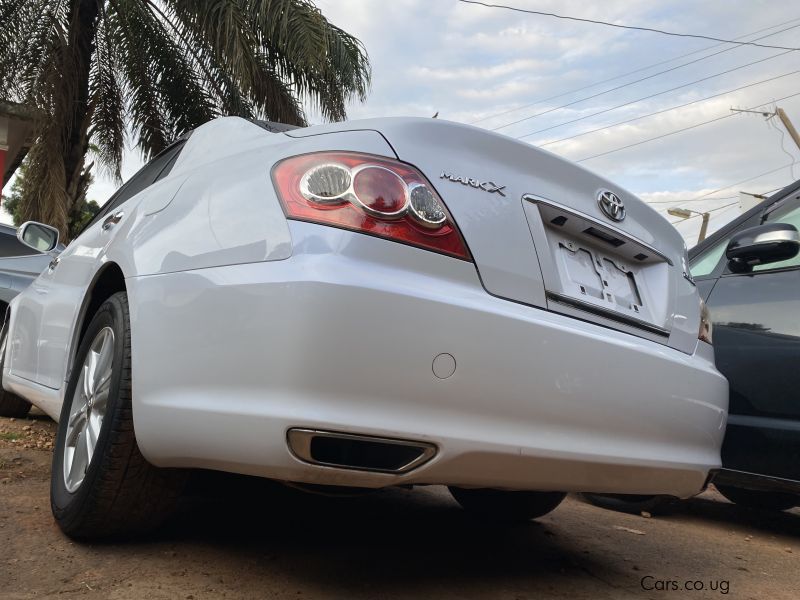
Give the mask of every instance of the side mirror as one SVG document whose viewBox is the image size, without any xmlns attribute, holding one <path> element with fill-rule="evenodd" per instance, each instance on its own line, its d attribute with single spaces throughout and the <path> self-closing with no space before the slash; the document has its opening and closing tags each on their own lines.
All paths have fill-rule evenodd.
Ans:
<svg viewBox="0 0 800 600">
<path fill-rule="evenodd" d="M 757 226 L 743 230 L 732 237 L 726 249 L 726 256 L 729 262 L 729 267 L 732 272 L 739 273 L 751 272 L 754 266 L 766 264 L 790 259 L 796 256 L 800 250 L 800 234 L 794 225 L 782 223 L 777 223 Z"/>
<path fill-rule="evenodd" d="M 51 251 L 57 246 L 59 239 L 59 231 L 51 226 L 36 222 L 29 221 L 22 224 L 17 231 L 17 237 L 20 242 L 38 251 L 45 253 Z"/>
</svg>

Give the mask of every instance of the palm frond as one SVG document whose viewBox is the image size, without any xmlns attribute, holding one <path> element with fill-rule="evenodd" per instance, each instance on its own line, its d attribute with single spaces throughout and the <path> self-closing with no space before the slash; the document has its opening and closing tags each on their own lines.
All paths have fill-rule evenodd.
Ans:
<svg viewBox="0 0 800 600">
<path fill-rule="evenodd" d="M 134 133 L 138 136 L 138 145 L 146 157 L 158 152 L 167 146 L 171 138 L 159 101 L 159 91 L 156 85 L 156 73 L 148 58 L 145 48 L 146 41 L 140 35 L 141 22 L 136 11 L 130 10 L 132 5 L 139 5 L 138 0 L 110 0 L 106 13 L 106 24 L 115 47 L 120 53 L 120 70 L 126 82 L 125 91 L 128 101 L 129 113 Z"/>
<path fill-rule="evenodd" d="M 263 34 L 262 41 L 278 71 L 286 80 L 291 82 L 298 95 L 306 99 L 329 120 L 341 120 L 346 118 L 346 106 L 348 101 L 355 99 L 364 100 L 369 90 L 371 79 L 371 69 L 367 53 L 360 41 L 329 22 L 312 3 L 303 0 L 248 0 L 250 13 L 258 24 L 258 30 Z"/>
<path fill-rule="evenodd" d="M 117 75 L 119 68 L 107 19 L 103 18 L 99 23 L 96 47 L 96 59 L 93 63 L 90 78 L 90 102 L 92 118 L 89 136 L 93 143 L 93 147 L 102 167 L 110 171 L 116 181 L 121 181 L 121 166 L 125 140 L 125 124 L 126 112 L 122 87 Z"/>
<path fill-rule="evenodd" d="M 84 163 L 91 143 L 99 163 L 118 179 L 126 136 L 130 134 L 146 157 L 162 150 L 173 138 L 221 114 L 266 118 L 298 125 L 306 124 L 305 105 L 332 120 L 345 119 L 349 102 L 366 99 L 371 77 L 369 58 L 361 42 L 328 21 L 310 0 L 0 0 L 0 97 L 30 105 L 44 115 L 37 127 L 21 202 L 27 217 L 51 222 L 65 233 L 68 219 L 81 205 L 92 166 Z"/>
<path fill-rule="evenodd" d="M 305 122 L 298 99 L 308 99 L 328 119 L 337 120 L 346 118 L 346 103 L 353 98 L 364 99 L 369 87 L 371 73 L 367 54 L 360 42 L 329 22 L 312 3 L 302 0 L 163 0 L 166 6 L 188 36 L 202 46 L 211 50 L 213 58 L 225 68 L 260 113 L 273 119 L 298 124 Z M 291 93 L 294 99 L 291 103 L 280 91 Z M 297 106 L 296 116 L 292 117 L 292 103 Z"/>
<path fill-rule="evenodd" d="M 0 94 L 7 98 L 22 103 L 31 104 L 40 109 L 46 108 L 48 101 L 48 85 L 60 68 L 66 43 L 63 21 L 65 1 L 50 2 L 46 0 L 34 1 L 30 0 L 14 13 L 14 17 L 4 27 L 0 28 Z"/>
</svg>

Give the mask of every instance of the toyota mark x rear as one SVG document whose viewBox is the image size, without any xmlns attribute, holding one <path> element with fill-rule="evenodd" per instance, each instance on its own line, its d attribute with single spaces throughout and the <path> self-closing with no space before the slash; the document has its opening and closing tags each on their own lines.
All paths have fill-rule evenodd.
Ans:
<svg viewBox="0 0 800 600">
<path fill-rule="evenodd" d="M 372 120 L 270 133 L 240 119 L 220 119 L 198 129 L 189 137 L 167 175 L 134 197 L 97 260 L 117 263 L 123 273 L 130 310 L 134 422 L 137 445 L 154 466 L 222 469 L 297 483 L 374 488 L 414 484 L 446 484 L 464 507 L 526 517 L 547 513 L 570 491 L 691 496 L 703 488 L 710 469 L 718 467 L 727 406 L 727 382 L 714 368 L 710 335 L 695 287 L 687 273 L 683 240 L 667 222 L 634 196 L 576 165 L 510 138 L 446 121 L 401 118 Z"/>
<path fill-rule="evenodd" d="M 251 220 L 264 219 L 275 260 L 184 271 L 136 281 L 143 350 L 135 370 L 141 379 L 136 432 L 146 456 L 164 466 L 212 466 L 298 482 L 374 487 L 415 483 L 440 483 L 457 487 L 520 490 L 693 494 L 702 488 L 710 468 L 717 467 L 726 411 L 726 382 L 713 367 L 711 340 L 701 341 L 701 303 L 685 269 L 685 247 L 678 233 L 650 208 L 623 190 L 570 163 L 522 143 L 470 127 L 436 120 L 383 119 L 275 133 L 255 159 L 226 176 L 224 162 L 208 174 L 198 170 L 180 189 L 222 176 L 209 193 L 227 186 L 227 180 L 262 177 L 264 186 L 243 192 L 268 209 L 247 216 Z M 162 360 L 190 351 L 193 360 Z"/>
</svg>

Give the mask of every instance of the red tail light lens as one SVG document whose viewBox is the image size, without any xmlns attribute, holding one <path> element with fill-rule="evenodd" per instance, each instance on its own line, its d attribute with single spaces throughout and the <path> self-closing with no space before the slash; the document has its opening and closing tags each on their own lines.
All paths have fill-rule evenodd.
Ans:
<svg viewBox="0 0 800 600">
<path fill-rule="evenodd" d="M 466 260 L 471 260 L 466 245 L 441 199 L 424 176 L 419 171 L 407 164 L 385 158 L 352 152 L 322 152 L 289 158 L 277 163 L 272 172 L 273 181 L 288 218 L 335 226 L 358 231 L 431 250 Z"/>
<path fill-rule="evenodd" d="M 408 187 L 401 177 L 389 169 L 377 166 L 367 165 L 356 169 L 353 175 L 353 197 L 366 212 L 378 218 L 386 218 L 399 217 L 406 213 L 408 201 Z"/>
</svg>

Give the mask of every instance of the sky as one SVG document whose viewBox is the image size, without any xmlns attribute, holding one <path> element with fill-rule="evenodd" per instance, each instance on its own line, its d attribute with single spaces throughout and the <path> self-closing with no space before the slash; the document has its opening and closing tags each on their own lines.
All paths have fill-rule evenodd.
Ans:
<svg viewBox="0 0 800 600">
<path fill-rule="evenodd" d="M 316 0 L 317 5 L 330 21 L 362 40 L 370 56 L 373 70 L 372 90 L 366 102 L 351 104 L 349 119 L 383 116 L 432 116 L 472 124 L 523 139 L 591 169 L 638 195 L 663 213 L 670 205 L 711 213 L 710 232 L 739 215 L 738 192 L 766 194 L 800 177 L 800 152 L 777 119 L 751 113 L 731 113 L 732 107 L 774 111 L 776 100 L 800 129 L 800 52 L 716 43 L 712 41 L 626 30 L 444 0 Z M 715 37 L 800 48 L 800 7 L 784 1 L 697 1 L 611 0 L 599 3 L 571 0 L 487 0 L 496 3 L 578 17 Z M 698 216 L 684 221 L 668 216 L 691 246 L 696 240 L 701 220 Z M 117 186 L 101 174 L 88 195 L 103 203 Z M 137 151 L 126 151 L 122 177 L 130 177 L 142 163 Z M 309 110 L 310 121 L 321 122 L 320 116 Z"/>
</svg>

